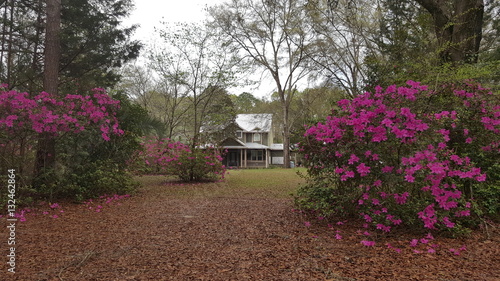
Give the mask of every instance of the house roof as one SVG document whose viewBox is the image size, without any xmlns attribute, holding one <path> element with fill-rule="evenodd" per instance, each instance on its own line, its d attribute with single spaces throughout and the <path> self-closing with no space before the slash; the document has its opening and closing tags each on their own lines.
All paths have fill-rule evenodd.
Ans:
<svg viewBox="0 0 500 281">
<path fill-rule="evenodd" d="M 236 118 L 236 122 L 239 127 L 244 131 L 249 132 L 268 132 L 271 130 L 272 122 L 272 114 L 238 114 Z"/>
<path fill-rule="evenodd" d="M 255 143 L 245 143 L 246 148 L 251 149 L 267 149 L 270 147 L 261 144 Z"/>
<path fill-rule="evenodd" d="M 281 143 L 275 143 L 277 144 L 272 144 L 269 148 L 272 150 L 283 150 L 284 148 L 283 144 Z"/>
<path fill-rule="evenodd" d="M 229 149 L 269 149 L 269 147 L 268 146 L 256 143 L 244 143 L 237 139 L 232 138 L 228 138 L 223 142 L 222 143 L 222 147 Z"/>
</svg>

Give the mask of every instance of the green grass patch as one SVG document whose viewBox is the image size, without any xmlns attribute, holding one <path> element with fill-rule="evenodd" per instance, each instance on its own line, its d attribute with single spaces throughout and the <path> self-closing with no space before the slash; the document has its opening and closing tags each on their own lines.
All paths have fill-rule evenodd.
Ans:
<svg viewBox="0 0 500 281">
<path fill-rule="evenodd" d="M 233 170 L 226 176 L 226 182 L 230 190 L 235 193 L 243 193 L 240 195 L 248 195 L 254 197 L 268 197 L 279 198 L 288 197 L 296 192 L 300 184 L 304 183 L 304 179 L 297 175 L 297 171 L 305 172 L 306 170 L 302 168 L 296 168 L 294 169 L 255 169 Z"/>
<path fill-rule="evenodd" d="M 168 197 L 195 197 L 199 198 L 220 197 L 240 197 L 263 198 L 287 198 L 296 192 L 300 184 L 305 181 L 297 173 L 298 171 L 305 172 L 305 169 L 299 168 L 293 169 L 253 169 L 231 170 L 224 180 L 220 182 L 194 183 L 184 183 L 175 181 L 175 179 L 164 176 L 144 176 L 136 178 L 142 185 L 141 191 L 154 196 L 159 199 L 165 199 Z"/>
</svg>

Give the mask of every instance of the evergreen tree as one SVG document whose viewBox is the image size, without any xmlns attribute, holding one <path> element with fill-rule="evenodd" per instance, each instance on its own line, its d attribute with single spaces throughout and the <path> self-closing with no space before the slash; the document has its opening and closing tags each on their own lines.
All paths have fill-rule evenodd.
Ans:
<svg viewBox="0 0 500 281">
<path fill-rule="evenodd" d="M 61 0 L 61 29 L 60 34 L 61 58 L 59 66 L 59 92 L 74 92 L 78 90 L 82 92 L 95 87 L 112 87 L 119 79 L 116 69 L 125 63 L 137 57 L 142 45 L 136 41 L 131 41 L 130 37 L 135 30 L 135 26 L 124 28 L 120 26 L 121 20 L 128 15 L 133 5 L 133 0 Z M 46 18 L 45 14 L 46 4 L 44 0 L 7 0 L 0 2 L 0 14 L 2 26 L 0 28 L 0 81 L 8 84 L 12 88 L 33 93 L 43 91 L 43 71 L 45 63 L 43 58 L 46 33 L 45 26 Z"/>
</svg>

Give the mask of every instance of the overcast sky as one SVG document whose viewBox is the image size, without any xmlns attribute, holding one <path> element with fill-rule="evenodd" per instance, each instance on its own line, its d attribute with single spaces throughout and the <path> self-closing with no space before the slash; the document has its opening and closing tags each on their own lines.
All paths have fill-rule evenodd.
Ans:
<svg viewBox="0 0 500 281">
<path fill-rule="evenodd" d="M 201 21 L 206 18 L 205 7 L 225 2 L 228 0 L 182 0 L 178 1 L 168 0 L 134 0 L 135 4 L 135 8 L 131 13 L 130 17 L 123 22 L 124 26 L 130 26 L 134 24 L 139 24 L 140 26 L 134 34 L 133 39 L 140 40 L 147 46 L 143 51 L 147 50 L 149 45 L 161 43 L 158 38 L 155 28 L 162 28 L 161 22 L 194 22 Z M 230 93 L 239 94 L 245 91 L 249 92 L 258 97 L 268 97 L 276 88 L 273 81 L 268 78 L 263 80 L 258 89 L 251 87 L 236 88 L 228 89 Z M 256 75 L 254 79 L 259 79 L 260 75 Z M 139 60 L 139 64 L 142 60 L 142 59 Z"/>
<path fill-rule="evenodd" d="M 206 15 L 204 9 L 207 5 L 210 6 L 216 4 L 222 3 L 226 0 L 182 0 L 178 1 L 166 0 L 135 0 L 135 8 L 132 12 L 130 17 L 124 22 L 127 26 L 134 24 L 139 24 L 140 26 L 135 35 L 134 38 L 142 41 L 147 44 L 152 37 L 154 39 L 155 27 L 161 27 L 160 22 L 164 21 L 169 22 L 194 22 L 203 20 Z"/>
</svg>

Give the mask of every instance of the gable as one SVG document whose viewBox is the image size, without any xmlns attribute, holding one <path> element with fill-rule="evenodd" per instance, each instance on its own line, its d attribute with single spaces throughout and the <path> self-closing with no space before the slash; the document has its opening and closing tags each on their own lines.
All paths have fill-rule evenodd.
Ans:
<svg viewBox="0 0 500 281">
<path fill-rule="evenodd" d="M 239 141 L 235 139 L 231 138 L 228 138 L 222 142 L 221 145 L 222 146 L 224 147 L 229 146 L 233 147 L 238 146 L 244 147 L 245 145 Z"/>
</svg>

